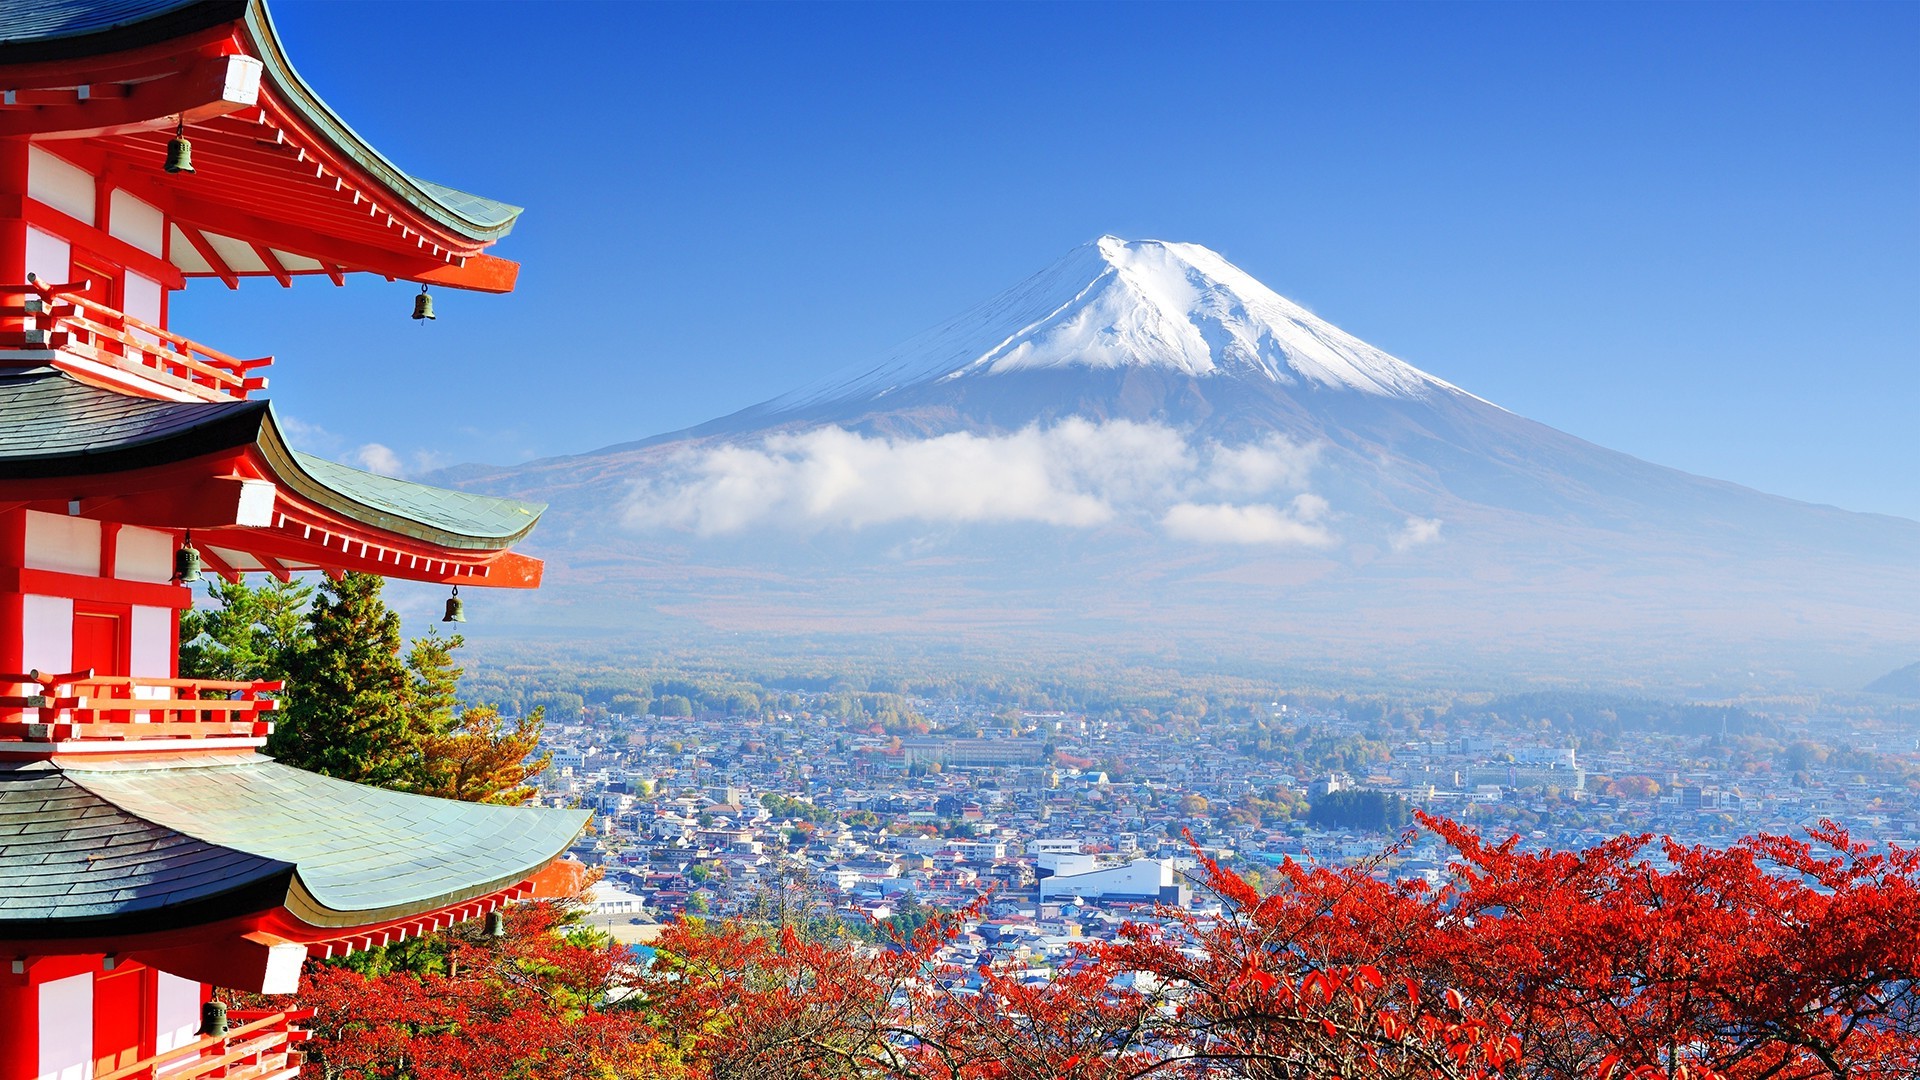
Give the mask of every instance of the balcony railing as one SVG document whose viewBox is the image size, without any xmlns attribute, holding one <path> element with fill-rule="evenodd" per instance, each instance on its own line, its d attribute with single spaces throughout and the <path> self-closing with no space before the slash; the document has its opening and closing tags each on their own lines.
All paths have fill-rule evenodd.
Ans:
<svg viewBox="0 0 1920 1080">
<path fill-rule="evenodd" d="M 35 671 L 24 674 L 0 674 L 0 688 L 12 691 L 0 697 L 0 751 L 8 741 L 38 743 L 96 740 L 140 742 L 218 738 L 264 739 L 274 728 L 265 715 L 280 707 L 277 699 L 267 696 L 284 689 L 284 682 L 145 678 L 97 675 L 88 670 L 56 675 Z"/>
<path fill-rule="evenodd" d="M 54 351 L 153 382 L 165 388 L 210 400 L 239 400 L 267 385 L 266 377 L 254 373 L 272 362 L 272 358 L 238 359 L 114 309 L 83 294 L 92 285 L 89 281 L 51 285 L 30 275 L 27 285 L 0 285 L 0 351 Z"/>
<path fill-rule="evenodd" d="M 307 1039 L 308 1033 L 294 1026 L 294 1022 L 312 1016 L 312 1010 L 274 1012 L 233 1010 L 227 1015 L 232 1025 L 224 1035 L 204 1037 L 111 1072 L 94 1074 L 94 1080 L 195 1080 L 220 1077 L 224 1080 L 287 1080 L 299 1074 L 303 1056 L 295 1047 Z"/>
</svg>

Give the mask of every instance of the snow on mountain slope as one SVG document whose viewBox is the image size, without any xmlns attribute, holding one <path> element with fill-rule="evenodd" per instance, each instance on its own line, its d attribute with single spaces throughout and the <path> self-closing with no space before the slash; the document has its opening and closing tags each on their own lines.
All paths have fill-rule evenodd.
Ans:
<svg viewBox="0 0 1920 1080">
<path fill-rule="evenodd" d="M 1386 397 L 1421 398 L 1438 391 L 1464 392 L 1359 340 L 1282 297 L 1216 253 L 1200 245 L 1103 237 L 1075 249 L 1054 265 L 983 304 L 904 343 L 878 368 L 834 377 L 769 402 L 757 412 L 793 412 L 826 402 L 882 398 L 905 387 L 938 381 L 1071 367 L 1095 369 L 1149 368 L 1197 378 L 1232 376 L 1312 389 L 1345 390 Z"/>
<path fill-rule="evenodd" d="M 549 588 L 524 602 L 528 621 L 630 627 L 693 621 L 718 631 L 950 638 L 971 631 L 999 648 L 1163 649 L 1181 639 L 1228 657 L 1296 656 L 1369 663 L 1389 644 L 1396 663 L 1478 665 L 1570 675 L 1661 671 L 1745 689 L 1754 670 L 1812 673 L 1853 688 L 1911 655 L 1920 637 L 1920 523 L 1800 503 L 1642 461 L 1509 412 L 1404 363 L 1301 309 L 1203 246 L 1101 237 L 1001 295 L 897 347 L 885 361 L 687 429 L 595 451 L 504 468 L 466 467 L 438 478 L 460 487 L 552 503 L 532 548 L 549 560 Z"/>
</svg>

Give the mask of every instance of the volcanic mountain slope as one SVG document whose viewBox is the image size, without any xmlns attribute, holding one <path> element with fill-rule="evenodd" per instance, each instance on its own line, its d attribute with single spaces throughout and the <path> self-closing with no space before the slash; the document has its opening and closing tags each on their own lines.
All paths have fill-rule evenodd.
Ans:
<svg viewBox="0 0 1920 1080">
<path fill-rule="evenodd" d="M 551 563 L 549 603 L 604 596 L 595 621 L 686 619 L 729 630 L 906 634 L 946 641 L 1228 655 L 1250 661 L 1418 670 L 1512 670 L 1589 682 L 1658 678 L 1734 684 L 1746 679 L 1863 681 L 1920 644 L 1920 523 L 1803 504 L 1646 463 L 1527 420 L 1383 353 L 1287 301 L 1203 246 L 1101 237 L 996 298 L 902 345 L 884 361 L 678 433 L 507 469 L 465 467 L 444 477 L 469 487 L 554 503 L 538 541 Z"/>
</svg>

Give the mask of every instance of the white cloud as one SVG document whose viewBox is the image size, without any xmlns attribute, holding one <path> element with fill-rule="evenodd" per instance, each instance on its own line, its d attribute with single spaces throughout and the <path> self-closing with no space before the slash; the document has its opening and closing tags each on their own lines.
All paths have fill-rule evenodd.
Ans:
<svg viewBox="0 0 1920 1080">
<path fill-rule="evenodd" d="M 776 523 L 789 529 L 858 528 L 900 522 L 934 523 L 1033 522 L 1065 527 L 1095 526 L 1123 518 L 1158 523 L 1178 535 L 1243 543 L 1331 544 L 1324 499 L 1304 492 L 1283 505 L 1269 505 L 1258 497 L 1305 489 L 1318 449 L 1278 436 L 1236 447 L 1191 442 L 1168 425 L 1071 418 L 1049 427 L 1034 426 L 1004 435 L 954 433 L 923 439 L 864 435 L 834 427 L 776 435 L 750 445 L 726 444 L 689 451 L 669 461 L 659 474 L 636 485 L 623 510 L 629 528 L 674 528 L 711 536 Z M 1247 505 L 1214 502 L 1224 496 L 1240 497 Z"/>
<path fill-rule="evenodd" d="M 366 470 L 386 476 L 397 477 L 402 476 L 405 470 L 399 455 L 387 446 L 377 443 L 367 443 L 353 450 L 348 456 L 349 463 Z"/>
<path fill-rule="evenodd" d="M 775 436 L 756 447 L 726 445 L 702 450 L 673 462 L 669 476 L 638 489 L 624 515 L 631 526 L 666 525 L 708 535 L 737 531 L 767 520 L 856 528 L 899 521 L 961 522 L 1030 521 L 1067 526 L 1098 525 L 1114 518 L 1116 504 L 1154 497 L 1170 478 L 1189 474 L 1194 467 L 1187 444 L 1170 428 L 1119 421 L 1100 425 L 1073 418 L 1049 429 L 1029 428 L 1003 437 L 956 433 L 921 440 L 871 437 L 833 427 Z"/>
<path fill-rule="evenodd" d="M 283 432 L 297 442 L 308 445 L 322 445 L 331 446 L 340 442 L 335 435 L 320 425 L 308 422 L 294 415 L 276 415 L 276 422 Z"/>
<path fill-rule="evenodd" d="M 1436 518 L 1431 519 L 1414 517 L 1409 517 L 1398 534 L 1392 539 L 1391 544 L 1394 551 L 1403 552 L 1438 540 L 1443 522 Z"/>
<path fill-rule="evenodd" d="M 1207 476 L 1207 484 L 1224 492 L 1242 495 L 1259 495 L 1278 490 L 1298 490 L 1307 486 L 1309 475 L 1318 461 L 1319 449 L 1317 445 L 1297 443 L 1283 434 L 1274 433 L 1259 442 L 1236 447 L 1214 445 Z"/>
<path fill-rule="evenodd" d="M 446 455 L 430 449 L 417 449 L 403 453 L 381 443 L 371 442 L 352 447 L 345 438 L 325 427 L 293 416 L 279 416 L 275 421 L 298 449 L 386 476 L 409 477 L 439 469 L 451 463 Z"/>
<path fill-rule="evenodd" d="M 1266 504 L 1193 503 L 1183 502 L 1171 507 L 1160 520 L 1162 528 L 1173 538 L 1201 543 L 1324 548 L 1333 545 L 1335 538 L 1322 522 L 1330 510 L 1325 500 L 1313 494 L 1300 494 L 1284 508 Z"/>
<path fill-rule="evenodd" d="M 449 463 L 444 455 L 430 450 L 416 450 L 404 456 L 381 443 L 366 443 L 345 454 L 345 462 L 368 471 L 391 477 L 404 478 L 432 471 Z"/>
</svg>

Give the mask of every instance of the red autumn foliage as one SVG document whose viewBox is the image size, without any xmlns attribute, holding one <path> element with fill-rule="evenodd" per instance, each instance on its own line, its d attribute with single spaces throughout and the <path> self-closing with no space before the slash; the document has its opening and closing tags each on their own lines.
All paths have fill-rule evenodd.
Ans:
<svg viewBox="0 0 1920 1080">
<path fill-rule="evenodd" d="M 556 902 L 517 905 L 508 912 L 507 934 L 496 942 L 471 931 L 446 935 L 450 973 L 364 975 L 341 966 L 309 965 L 298 1000 L 312 1012 L 308 1075 L 396 1080 L 571 1080 L 578 1077 L 692 1078 L 701 1074 L 684 1070 L 637 1013 L 607 1008 L 609 997 L 631 978 L 631 965 L 621 951 L 564 933 L 565 907 Z"/>
<path fill-rule="evenodd" d="M 994 962 L 965 970 L 941 958 L 973 908 L 945 916 L 887 949 L 804 940 L 792 930 L 684 921 L 668 929 L 650 969 L 624 963 L 621 952 L 566 936 L 551 905 L 520 908 L 504 942 L 463 939 L 452 947 L 461 976 L 362 975 L 316 967 L 300 1003 L 317 1009 L 315 1047 L 330 1077 L 697 1077 L 724 1080 L 863 1078 L 1010 1080 L 1237 1077 L 1524 1078 L 1799 1080 L 1840 1076 L 1879 1080 L 1920 1075 L 1920 856 L 1898 849 L 1876 855 L 1831 825 L 1804 841 L 1760 836 L 1719 851 L 1627 836 L 1581 852 L 1521 852 L 1513 841 L 1492 845 L 1447 820 L 1421 818 L 1455 853 L 1453 873 L 1437 890 L 1376 879 L 1384 860 L 1339 870 L 1286 864 L 1266 894 L 1205 859 L 1200 882 L 1221 899 L 1218 912 L 1162 911 L 1154 921 L 1127 925 L 1116 941 L 1089 944 L 1047 981 Z"/>
</svg>

